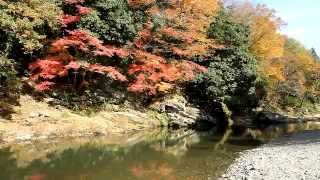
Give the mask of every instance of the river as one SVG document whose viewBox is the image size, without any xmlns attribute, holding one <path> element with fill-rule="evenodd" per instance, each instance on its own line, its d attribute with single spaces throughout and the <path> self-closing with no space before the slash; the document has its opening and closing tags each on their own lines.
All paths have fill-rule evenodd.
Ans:
<svg viewBox="0 0 320 180">
<path fill-rule="evenodd" d="M 316 123 L 305 123 L 303 124 L 292 124 L 286 125 L 268 126 L 256 128 L 239 128 L 222 131 L 214 130 L 203 132 L 182 129 L 174 131 L 170 131 L 165 129 L 161 129 L 145 132 L 139 132 L 121 137 L 116 138 L 112 137 L 81 138 L 73 139 L 58 139 L 47 141 L 39 141 L 1 146 L 0 151 L 0 167 L 1 171 L 0 176 L 0 180 L 118 180 L 200 180 L 215 179 L 223 174 L 240 152 L 254 148 L 278 138 L 298 132 L 319 129 L 320 125 Z"/>
</svg>

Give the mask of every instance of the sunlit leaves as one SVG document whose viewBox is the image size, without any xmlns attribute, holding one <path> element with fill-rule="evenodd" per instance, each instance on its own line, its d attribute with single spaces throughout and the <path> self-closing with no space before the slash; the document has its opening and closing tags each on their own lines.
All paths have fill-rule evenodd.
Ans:
<svg viewBox="0 0 320 180">
<path fill-rule="evenodd" d="M 48 37 L 47 36 L 48 33 L 53 33 L 57 31 L 59 26 L 59 20 L 62 13 L 55 0 L 50 1 L 44 0 L 31 0 L 27 1 L 1 1 L 0 8 L 0 31 L 6 32 L 3 35 L 12 40 L 5 42 L 0 42 L 0 47 L 2 43 L 6 43 L 6 49 L 2 49 L 2 51 L 9 51 L 14 46 L 22 46 L 24 53 L 32 53 L 33 51 L 41 49 L 46 42 Z"/>
<path fill-rule="evenodd" d="M 129 91 L 141 93 L 146 93 L 149 95 L 154 95 L 158 93 L 164 92 L 172 88 L 175 84 L 179 82 L 192 80 L 196 74 L 207 71 L 207 69 L 201 66 L 196 64 L 189 61 L 175 62 L 167 62 L 164 58 L 145 52 L 141 51 L 137 51 L 133 53 L 133 55 L 136 63 L 129 66 L 128 73 L 136 76 L 135 80 L 130 85 L 128 89 Z"/>
</svg>

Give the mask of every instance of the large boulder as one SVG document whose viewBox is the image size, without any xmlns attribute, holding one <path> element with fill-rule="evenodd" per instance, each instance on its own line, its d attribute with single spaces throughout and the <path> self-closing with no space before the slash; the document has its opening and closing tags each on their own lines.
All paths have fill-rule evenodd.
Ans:
<svg viewBox="0 0 320 180">
<path fill-rule="evenodd" d="M 175 96 L 168 97 L 163 100 L 152 105 L 152 107 L 159 111 L 159 112 L 166 113 L 169 119 L 169 126 L 172 127 L 188 127 L 203 123 L 205 123 L 203 122 L 215 124 L 217 123 L 216 119 L 211 116 L 212 115 L 207 114 L 197 107 L 188 103 L 186 99 L 183 96 L 179 95 L 173 95 Z"/>
</svg>

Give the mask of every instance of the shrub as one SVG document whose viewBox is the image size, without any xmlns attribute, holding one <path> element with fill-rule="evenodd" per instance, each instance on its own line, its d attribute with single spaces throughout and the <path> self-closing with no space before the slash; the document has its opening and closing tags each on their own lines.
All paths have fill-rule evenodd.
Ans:
<svg viewBox="0 0 320 180">
<path fill-rule="evenodd" d="M 9 60 L 3 56 L 0 56 L 0 116 L 8 115 L 6 113 L 11 111 L 11 105 L 16 102 L 17 99 L 19 94 L 19 85 L 18 81 L 16 77 L 16 72 L 14 68 L 14 65 L 11 60 Z"/>
<path fill-rule="evenodd" d="M 205 104 L 211 104 L 214 102 L 222 102 L 227 104 L 229 108 L 240 111 L 245 110 L 256 105 L 255 91 L 254 91 L 256 76 L 255 65 L 256 59 L 247 52 L 242 49 L 238 48 L 232 48 L 218 51 L 209 55 L 206 60 L 210 62 L 207 73 L 200 74 L 190 85 L 188 89 L 193 94 L 191 94 L 193 98 L 197 98 Z"/>
<path fill-rule="evenodd" d="M 258 101 L 260 97 L 256 96 L 256 91 L 255 87 L 257 82 L 256 63 L 255 57 L 249 53 L 248 47 L 250 31 L 249 33 L 249 27 L 243 24 L 234 22 L 230 12 L 226 9 L 222 9 L 211 24 L 208 30 L 208 36 L 224 44 L 228 47 L 213 50 L 205 56 L 200 56 L 194 60 L 208 68 L 208 72 L 201 74 L 192 82 L 187 86 L 187 90 L 192 99 L 198 100 L 198 103 L 208 106 L 213 106 L 213 108 L 218 108 L 223 109 L 225 103 L 230 110 L 241 112 L 246 111 L 253 107 L 257 106 Z M 261 86 L 260 82 L 257 86 Z M 257 88 L 262 89 L 262 87 Z"/>
<path fill-rule="evenodd" d="M 9 60 L 6 58 L 2 56 L 0 56 L 0 92 L 3 93 L 11 93 L 14 88 L 15 90 L 15 88 L 17 84 L 16 77 L 16 73 L 14 69 L 14 65 L 11 60 Z"/>
</svg>

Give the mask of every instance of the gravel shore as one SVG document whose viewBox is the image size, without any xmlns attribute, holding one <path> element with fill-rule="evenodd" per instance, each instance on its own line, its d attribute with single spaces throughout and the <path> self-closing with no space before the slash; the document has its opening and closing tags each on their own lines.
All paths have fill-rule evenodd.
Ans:
<svg viewBox="0 0 320 180">
<path fill-rule="evenodd" d="M 308 131 L 301 133 L 284 137 L 256 149 L 243 152 L 237 160 L 230 166 L 225 175 L 223 175 L 221 179 L 239 180 L 294 180 L 320 180 L 320 131 Z"/>
</svg>

